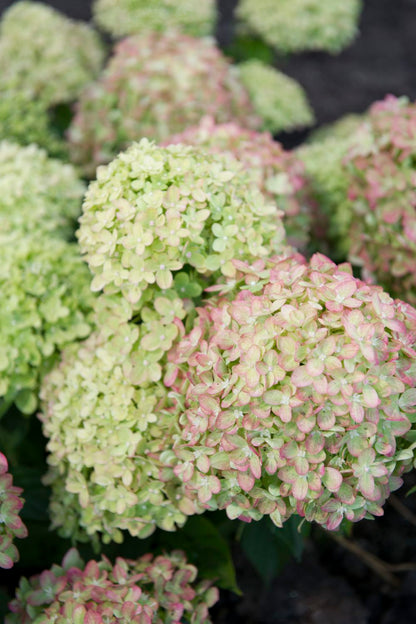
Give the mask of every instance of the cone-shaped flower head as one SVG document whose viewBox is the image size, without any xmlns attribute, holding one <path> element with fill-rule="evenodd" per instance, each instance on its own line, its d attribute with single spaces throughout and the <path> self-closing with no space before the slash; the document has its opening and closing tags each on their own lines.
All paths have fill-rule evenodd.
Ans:
<svg viewBox="0 0 416 624">
<path fill-rule="evenodd" d="M 236 258 L 250 260 L 282 249 L 284 234 L 280 212 L 275 205 L 266 199 L 252 182 L 251 176 L 237 161 L 226 155 L 211 155 L 200 149 L 175 144 L 162 149 L 144 138 L 140 143 L 134 144 L 107 166 L 99 168 L 96 181 L 91 183 L 85 197 L 78 235 L 80 246 L 93 274 L 92 289 L 110 294 L 121 293 L 136 310 L 140 309 L 153 292 L 174 288 L 186 292 L 188 279 L 203 287 L 212 284 L 219 275 L 233 276 L 236 272 L 232 260 Z"/>
<path fill-rule="evenodd" d="M 158 352 L 146 353 L 140 343 L 149 332 L 146 326 L 125 322 L 129 315 L 129 307 L 118 304 L 111 314 L 100 315 L 99 321 L 108 333 L 93 333 L 84 344 L 71 346 L 64 352 L 62 360 L 45 379 L 41 393 L 43 404 L 42 422 L 44 434 L 49 440 L 48 445 L 50 470 L 47 479 L 52 486 L 51 515 L 53 525 L 59 528 L 62 535 L 79 539 L 100 535 L 104 542 L 123 540 L 121 530 L 128 530 L 131 535 L 145 538 L 158 527 L 170 531 L 184 524 L 187 516 L 203 510 L 183 496 L 181 481 L 167 485 L 160 479 L 160 471 L 163 465 L 157 458 L 171 445 L 172 431 L 175 424 L 170 415 L 161 412 L 168 399 L 168 389 L 160 382 L 161 370 Z"/>
<path fill-rule="evenodd" d="M 17 549 L 13 542 L 15 538 L 23 538 L 27 536 L 27 530 L 18 514 L 23 506 L 23 500 L 19 497 L 22 492 L 21 488 L 13 486 L 13 480 L 12 476 L 8 471 L 8 463 L 4 454 L 0 452 L 0 568 L 10 569 L 19 557 Z"/>
<path fill-rule="evenodd" d="M 358 30 L 358 20 L 362 4 L 360 0 L 332 0 L 325 2 L 320 0 L 253 0 L 240 0 L 237 10 L 237 15 L 248 27 L 251 31 L 260 36 L 271 46 L 284 53 L 296 52 L 304 50 L 326 50 L 333 53 L 337 53 L 350 44 L 357 34 Z"/>
<path fill-rule="evenodd" d="M 332 258 L 342 261 L 346 259 L 350 245 L 349 234 L 352 217 L 352 212 L 348 196 L 348 190 L 350 182 L 350 176 L 343 164 L 345 157 L 360 135 L 357 130 L 366 120 L 366 115 L 347 115 L 339 120 L 312 133 L 307 142 L 300 146 L 296 151 L 296 156 L 301 160 L 305 167 L 306 186 L 308 202 L 313 216 L 313 230 L 311 234 L 312 238 L 317 240 L 319 249 L 325 243 L 330 246 Z"/>
<path fill-rule="evenodd" d="M 30 413 L 36 409 L 38 385 L 42 376 L 54 362 L 59 349 L 75 340 L 86 337 L 91 329 L 88 320 L 93 297 L 89 287 L 90 279 L 88 270 L 82 260 L 77 246 L 51 237 L 39 236 L 22 236 L 15 240 L 0 246 L 0 397 L 6 404 L 14 401 L 23 412 Z"/>
<path fill-rule="evenodd" d="M 399 296 L 412 304 L 416 303 L 416 104 L 390 96 L 384 100 L 373 105 L 368 114 L 367 123 L 362 125 L 352 147 L 344 160 L 344 167 L 349 177 L 348 195 L 351 218 L 349 233 L 350 248 L 349 255 L 350 261 L 363 267 L 364 275 L 375 280 L 395 296 Z"/>
<path fill-rule="evenodd" d="M 295 130 L 313 125 L 315 120 L 314 115 L 305 92 L 300 84 L 290 77 L 259 60 L 252 59 L 238 65 L 239 74 L 242 82 L 249 94 L 255 111 L 262 121 L 262 128 L 272 133 Z"/>
<path fill-rule="evenodd" d="M 412 464 L 412 444 L 406 440 L 416 406 L 416 311 L 407 304 L 393 300 L 379 287 L 367 285 L 352 276 L 349 265 L 336 265 L 324 256 L 315 254 L 309 264 L 300 256 L 279 256 L 267 261 L 260 260 L 252 264 L 236 262 L 240 275 L 224 292 L 199 309 L 194 328 L 168 355 L 172 365 L 165 378 L 178 405 L 172 412 L 178 423 L 173 450 L 177 459 L 170 458 L 171 470 L 165 473 L 166 480 L 180 478 L 190 499 L 192 495 L 208 509 L 225 508 L 230 518 L 257 519 L 267 513 L 278 526 L 294 512 L 334 530 L 344 517 L 356 521 L 369 515 L 380 515 L 389 492 L 400 485 L 399 475 Z"/>
<path fill-rule="evenodd" d="M 22 578 L 15 598 L 10 604 L 11 613 L 5 619 L 5 624 L 30 624 L 34 623 L 53 624 L 105 624 L 112 621 L 121 624 L 172 624 L 186 621 L 190 624 L 210 624 L 208 610 L 218 599 L 218 590 L 208 581 L 197 581 L 197 568 L 187 562 L 184 554 L 178 551 L 155 557 L 149 553 L 136 560 L 117 558 L 114 566 L 104 555 L 99 561 L 91 560 L 85 564 L 75 549 L 70 549 L 60 565 L 53 565 L 51 569 L 29 579 Z"/>
<path fill-rule="evenodd" d="M 147 31 L 165 31 L 167 27 L 177 29 L 192 36 L 201 36 L 213 34 L 215 26 L 216 12 L 215 0 L 159 0 L 153 3 L 146 0 L 94 0 L 93 9 L 95 21 L 103 30 L 115 37 L 121 37 Z"/>
<path fill-rule="evenodd" d="M 6 11 L 0 24 L 0 89 L 9 88 L 29 92 L 31 96 L 40 100 L 47 106 L 75 100 L 84 86 L 99 73 L 104 59 L 104 50 L 98 35 L 86 24 L 72 21 L 52 8 L 40 2 L 21 1 L 15 3 Z"/>
<path fill-rule="evenodd" d="M 211 115 L 220 123 L 234 120 L 246 127 L 259 127 L 260 121 L 255 115 L 247 93 L 239 78 L 237 69 L 231 65 L 210 39 L 199 39 L 172 32 L 160 33 L 145 33 L 127 38 L 116 45 L 115 52 L 101 78 L 83 92 L 69 134 L 73 161 L 83 166 L 87 174 L 93 176 L 97 165 L 107 163 L 133 141 L 146 137 L 160 141 L 199 122 L 204 115 Z"/>
<path fill-rule="evenodd" d="M 192 145 L 203 148 L 213 153 L 229 153 L 245 167 L 253 176 L 253 180 L 264 194 L 274 200 L 279 209 L 283 211 L 283 222 L 290 243 L 297 247 L 303 247 L 307 244 L 310 220 L 304 196 L 304 188 L 305 184 L 303 163 L 291 152 L 285 151 L 279 143 L 275 142 L 270 134 L 247 130 L 235 123 L 218 124 L 210 117 L 205 117 L 199 125 L 189 128 L 183 132 L 168 139 L 167 144 L 180 143 Z"/>
<path fill-rule="evenodd" d="M 10 242 L 12 238 L 19 239 L 23 233 L 38 233 L 45 232 L 57 234 L 69 238 L 73 236 L 76 220 L 81 211 L 82 200 L 85 190 L 85 185 L 79 178 L 73 166 L 48 157 L 46 152 L 35 145 L 23 147 L 8 141 L 0 141 L 0 242 Z"/>
<path fill-rule="evenodd" d="M 47 109 L 40 100 L 33 99 L 30 95 L 19 90 L 1 90 L 0 95 L 0 140 L 14 141 L 22 145 L 28 145 L 35 143 L 44 149 L 53 156 L 64 157 L 67 151 L 65 143 L 52 128 Z"/>
</svg>

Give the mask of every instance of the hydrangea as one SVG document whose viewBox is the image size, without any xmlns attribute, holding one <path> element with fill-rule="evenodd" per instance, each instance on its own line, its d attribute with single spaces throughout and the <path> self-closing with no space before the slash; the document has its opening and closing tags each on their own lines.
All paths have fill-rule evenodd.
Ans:
<svg viewBox="0 0 416 624">
<path fill-rule="evenodd" d="M 273 0 L 240 0 L 237 10 L 238 17 L 256 34 L 261 36 L 267 43 L 283 53 L 291 53 L 306 50 L 325 50 L 333 53 L 337 53 L 350 44 L 356 36 L 358 31 L 358 20 L 362 5 L 361 0 L 279 0 L 278 4 Z"/>
<path fill-rule="evenodd" d="M 346 260 L 350 246 L 350 237 L 349 233 L 352 217 L 352 212 L 348 197 L 348 190 L 350 183 L 350 177 L 343 164 L 344 159 L 356 140 L 359 126 L 365 122 L 365 116 L 349 116 L 317 131 L 312 134 L 309 141 L 296 150 L 296 154 L 305 166 L 306 188 L 312 214 L 314 214 L 312 236 L 317 239 L 321 250 L 323 244 L 329 244 L 331 251 L 331 256 L 338 260 Z"/>
<path fill-rule="evenodd" d="M 201 36 L 213 34 L 216 17 L 216 9 L 215 0 L 179 0 L 158 0 L 158 2 L 148 2 L 148 0 L 94 0 L 93 11 L 95 20 L 100 27 L 115 37 L 121 37 L 146 31 L 164 31 L 167 25 L 194 36 Z"/>
<path fill-rule="evenodd" d="M 4 405 L 15 402 L 22 412 L 31 413 L 36 409 L 39 380 L 56 359 L 57 351 L 68 343 L 86 336 L 90 332 L 89 317 L 93 297 L 89 287 L 90 278 L 89 273 L 80 256 L 77 246 L 51 237 L 22 236 L 8 243 L 3 243 L 0 249 L 0 394 Z"/>
<path fill-rule="evenodd" d="M 266 513 L 278 527 L 294 512 L 329 529 L 336 529 L 344 517 L 352 521 L 382 513 L 382 506 L 389 493 L 401 484 L 400 474 L 411 467 L 414 445 L 406 441 L 406 434 L 411 429 L 416 405 L 416 311 L 407 304 L 393 299 L 379 287 L 368 285 L 353 277 L 349 265 L 336 265 L 324 256 L 315 254 L 309 264 L 300 256 L 278 256 L 270 260 L 259 260 L 251 264 L 235 261 L 240 274 L 215 298 L 211 298 L 199 311 L 192 330 L 169 354 L 170 367 L 164 379 L 178 405 L 169 412 L 178 425 L 165 476 L 166 482 L 179 478 L 189 498 L 194 498 L 208 509 L 226 509 L 229 518 L 258 519 Z"/>
<path fill-rule="evenodd" d="M 12 476 L 8 471 L 8 463 L 4 454 L 0 452 L 0 568 L 10 569 L 19 558 L 17 549 L 13 542 L 15 538 L 23 538 L 27 536 L 27 529 L 19 516 L 19 512 L 23 506 L 23 501 L 20 496 L 22 492 L 21 488 L 13 486 L 13 480 Z"/>
<path fill-rule="evenodd" d="M 189 144 L 206 149 L 213 153 L 227 152 L 233 156 L 253 175 L 253 180 L 264 194 L 269 196 L 283 212 L 283 221 L 289 241 L 296 247 L 305 247 L 308 240 L 308 234 L 310 219 L 303 191 L 305 186 L 304 171 L 301 161 L 291 152 L 286 152 L 279 143 L 275 142 L 270 134 L 247 130 L 232 122 L 225 124 L 218 124 L 210 117 L 205 117 L 198 126 L 192 127 L 170 138 L 167 143 L 178 143 Z"/>
<path fill-rule="evenodd" d="M 0 242 L 10 242 L 13 238 L 20 239 L 22 232 L 30 233 L 51 232 L 68 237 L 73 236 L 76 219 L 80 214 L 85 185 L 79 178 L 73 166 L 48 157 L 47 153 L 35 145 L 23 147 L 8 141 L 0 141 Z"/>
<path fill-rule="evenodd" d="M 52 8 L 40 2 L 21 1 L 14 3 L 4 14 L 0 26 L 0 64 L 2 68 L 0 83 L 1 89 L 8 88 L 28 92 L 34 98 L 39 99 L 47 106 L 75 100 L 84 86 L 98 74 L 104 60 L 104 48 L 97 34 L 86 24 L 70 20 Z"/>
<path fill-rule="evenodd" d="M 259 60 L 254 59 L 238 64 L 239 74 L 242 82 L 249 94 L 255 110 L 262 120 L 262 128 L 273 133 L 288 131 L 313 125 L 315 121 L 314 114 L 310 106 L 303 88 L 293 79 Z"/>
<path fill-rule="evenodd" d="M 230 64 L 210 39 L 198 39 L 172 32 L 160 33 L 145 33 L 125 39 L 116 46 L 115 52 L 101 78 L 84 91 L 78 104 L 77 112 L 69 131 L 69 139 L 73 161 L 83 166 L 86 173 L 93 176 L 96 166 L 110 161 L 133 141 L 145 137 L 159 141 L 165 140 L 171 135 L 199 122 L 204 115 L 211 115 L 220 123 L 233 120 L 247 127 L 256 127 L 261 123 L 255 115 L 247 93 L 239 78 L 237 69 Z"/>
<path fill-rule="evenodd" d="M 149 333 L 142 327 L 126 321 L 129 312 L 115 306 L 112 314 L 104 311 L 107 321 L 100 315 L 103 331 L 94 333 L 83 344 L 65 349 L 61 362 L 44 380 L 41 395 L 43 402 L 42 419 L 44 435 L 48 438 L 48 462 L 50 466 L 47 481 L 52 487 L 50 512 L 54 528 L 58 527 L 62 535 L 80 540 L 88 536 L 96 539 L 99 534 L 105 543 L 111 540 L 122 541 L 122 530 L 128 530 L 131 535 L 143 538 L 153 533 L 157 526 L 169 532 L 184 524 L 187 516 L 199 511 L 198 507 L 182 495 L 180 483 L 166 486 L 160 479 L 161 462 L 157 459 L 169 443 L 173 423 L 170 415 L 162 416 L 161 409 L 168 401 L 168 390 L 159 380 L 161 376 L 160 354 L 156 352 L 145 353 L 140 341 Z"/>
<path fill-rule="evenodd" d="M 64 142 L 53 129 L 50 123 L 48 112 L 42 102 L 21 91 L 11 90 L 0 90 L 0 140 L 6 139 L 24 145 L 35 143 L 46 150 L 49 154 L 63 158 L 66 154 L 66 147 Z"/>
<path fill-rule="evenodd" d="M 134 144 L 106 167 L 99 168 L 96 181 L 91 183 L 85 197 L 78 235 L 80 246 L 94 276 L 91 286 L 93 291 L 103 291 L 108 294 L 121 293 L 136 310 L 150 298 L 146 291 L 156 292 L 173 288 L 185 288 L 185 281 L 189 279 L 204 287 L 221 274 L 231 276 L 236 272 L 231 260 L 236 257 L 249 260 L 281 249 L 284 241 L 284 229 L 281 222 L 281 213 L 274 204 L 270 203 L 251 182 L 251 176 L 233 159 L 225 155 L 212 155 L 191 146 L 173 145 L 162 148 L 144 139 L 139 143 Z"/>
<path fill-rule="evenodd" d="M 51 569 L 29 579 L 22 578 L 15 598 L 9 605 L 11 612 L 5 619 L 5 624 L 107 624 L 114 621 L 120 624 L 178 624 L 186 620 L 190 624 L 210 624 L 208 610 L 218 599 L 218 590 L 208 581 L 196 581 L 198 570 L 187 561 L 183 553 L 176 551 L 170 554 L 155 556 L 148 554 L 136 560 L 117 558 L 114 565 L 104 556 L 98 561 L 90 560 L 86 565 L 75 549 L 70 549 L 60 565 L 53 565 Z"/>
<path fill-rule="evenodd" d="M 416 304 L 416 147 L 416 105 L 406 99 L 389 96 L 383 101 L 375 103 L 370 109 L 366 123 L 361 126 L 343 163 L 344 170 L 348 178 L 348 206 L 351 217 L 349 228 L 349 260 L 362 267 L 364 276 L 375 280 L 395 296 L 399 296 L 412 304 Z"/>
</svg>

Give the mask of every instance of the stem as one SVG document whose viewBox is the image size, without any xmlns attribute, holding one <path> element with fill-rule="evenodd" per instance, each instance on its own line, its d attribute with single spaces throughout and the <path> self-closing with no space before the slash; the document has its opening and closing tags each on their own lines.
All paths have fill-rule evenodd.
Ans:
<svg viewBox="0 0 416 624">
<path fill-rule="evenodd" d="M 390 495 L 389 502 L 394 509 L 404 518 L 410 523 L 414 526 L 416 526 L 416 515 L 405 505 L 401 501 L 396 495 Z"/>
<path fill-rule="evenodd" d="M 397 587 L 400 583 L 398 579 L 391 573 L 392 567 L 396 570 L 394 571 L 399 571 L 396 566 L 392 566 L 383 561 L 376 556 L 370 553 L 364 549 L 355 542 L 351 541 L 340 535 L 329 532 L 327 534 L 335 541 L 347 550 L 348 550 L 357 556 L 362 561 L 376 574 L 390 585 Z"/>
</svg>

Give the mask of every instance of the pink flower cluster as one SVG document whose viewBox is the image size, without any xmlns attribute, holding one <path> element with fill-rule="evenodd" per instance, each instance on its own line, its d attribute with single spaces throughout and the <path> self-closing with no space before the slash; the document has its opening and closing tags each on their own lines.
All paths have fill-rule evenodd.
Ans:
<svg viewBox="0 0 416 624">
<path fill-rule="evenodd" d="M 416 106 L 405 99 L 388 96 L 384 101 L 378 102 L 371 107 L 366 123 L 362 125 L 344 164 L 350 176 L 349 197 L 352 213 L 350 233 L 351 246 L 349 256 L 352 262 L 362 266 L 366 277 L 375 280 L 395 296 L 399 296 L 414 305 L 416 300 Z"/>
<path fill-rule="evenodd" d="M 0 452 L 0 568 L 10 569 L 19 558 L 17 549 L 13 543 L 14 538 L 23 538 L 27 536 L 27 529 L 18 515 L 23 506 L 23 500 L 19 497 L 22 492 L 21 488 L 13 486 L 13 480 L 11 475 L 8 471 L 8 463 L 4 454 Z"/>
<path fill-rule="evenodd" d="M 199 122 L 204 115 L 212 115 L 220 124 L 233 119 L 247 127 L 260 127 L 261 121 L 254 112 L 249 96 L 240 79 L 236 68 L 232 66 L 210 39 L 200 39 L 174 32 L 161 33 L 152 32 L 128 37 L 117 44 L 113 55 L 100 79 L 88 87 L 82 94 L 77 106 L 77 112 L 69 130 L 70 149 L 72 160 L 83 167 L 86 174 L 93 175 L 97 166 L 109 162 L 132 142 L 145 137 L 159 141 L 165 140 L 171 135 Z"/>
<path fill-rule="evenodd" d="M 71 549 L 64 558 L 62 566 L 56 565 L 29 580 L 22 579 L 16 597 L 9 606 L 12 613 L 6 617 L 6 624 L 29 624 L 33 622 L 45 624 L 107 624 L 114 621 L 120 624 L 181 624 L 184 618 L 191 624 L 209 624 L 208 608 L 218 600 L 218 592 L 209 581 L 195 582 L 197 571 L 195 567 L 187 563 L 183 554 L 179 552 L 156 557 L 145 555 L 136 561 L 117 558 L 115 566 L 104 556 L 99 562 L 92 560 L 85 565 L 75 549 Z"/>
<path fill-rule="evenodd" d="M 408 416 L 416 404 L 415 372 L 416 311 L 407 304 L 394 300 L 379 287 L 368 285 L 353 277 L 349 265 L 336 265 L 323 255 L 315 254 L 308 264 L 302 256 L 277 256 L 268 261 L 258 260 L 251 265 L 237 260 L 238 280 L 211 289 L 221 291 L 200 308 L 193 328 L 170 353 L 170 365 L 164 381 L 170 388 L 178 423 L 173 448 L 177 459 L 171 462 L 171 473 L 182 481 L 186 494 L 197 499 L 207 509 L 226 509 L 229 517 L 250 520 L 268 514 L 278 526 L 294 512 L 329 529 L 336 529 L 344 517 L 355 522 L 369 515 L 382 515 L 382 506 L 390 492 L 400 485 L 400 474 L 411 466 L 413 454 L 405 436 L 412 426 Z"/>
<path fill-rule="evenodd" d="M 299 249 L 305 248 L 309 237 L 310 216 L 304 196 L 305 181 L 304 176 L 304 166 L 300 159 L 292 152 L 285 151 L 280 143 L 274 141 L 270 133 L 249 130 L 233 122 L 222 124 L 217 124 L 213 117 L 207 116 L 202 119 L 199 125 L 187 128 L 184 132 L 172 136 L 165 142 L 167 145 L 181 143 L 206 149 L 212 153 L 226 153 L 230 154 L 243 165 L 246 170 L 252 174 L 253 181 L 265 195 L 274 200 L 279 209 L 283 211 L 283 221 L 289 242 Z"/>
</svg>

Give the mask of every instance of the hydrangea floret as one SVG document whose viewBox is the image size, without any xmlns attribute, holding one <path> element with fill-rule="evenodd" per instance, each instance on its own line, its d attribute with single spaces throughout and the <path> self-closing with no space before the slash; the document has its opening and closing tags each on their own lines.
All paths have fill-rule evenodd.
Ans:
<svg viewBox="0 0 416 624">
<path fill-rule="evenodd" d="M 413 446 L 406 436 L 413 424 L 416 401 L 416 312 L 410 305 L 393 299 L 379 287 L 368 285 L 352 276 L 350 265 L 336 265 L 324 256 L 316 253 L 308 264 L 301 256 L 278 256 L 270 260 L 258 260 L 252 264 L 236 261 L 238 276 L 198 310 L 193 329 L 169 354 L 170 367 L 164 379 L 178 405 L 170 412 L 178 423 L 173 448 L 162 457 L 171 468 L 165 472 L 165 480 L 180 478 L 190 499 L 194 497 L 208 509 L 225 509 L 231 519 L 256 520 L 267 514 L 278 527 L 294 513 L 334 530 L 344 518 L 354 521 L 382 513 L 382 506 L 390 492 L 399 486 L 401 473 L 412 466 Z"/>
<path fill-rule="evenodd" d="M 269 133 L 262 133 L 248 130 L 232 122 L 225 124 L 216 124 L 212 117 L 205 117 L 199 125 L 189 128 L 182 133 L 175 135 L 168 140 L 166 144 L 175 144 L 180 143 L 192 145 L 206 149 L 213 153 L 225 152 L 230 154 L 244 166 L 253 176 L 253 180 L 264 194 L 269 196 L 283 213 L 283 222 L 289 242 L 297 248 L 303 248 L 307 245 L 310 217 L 304 195 L 305 180 L 303 163 L 291 152 L 285 151 L 281 145 L 273 139 Z"/>
<path fill-rule="evenodd" d="M 34 145 L 24 147 L 5 140 L 0 142 L 0 241 L 5 244 L 15 238 L 19 239 L 23 233 L 38 234 L 42 232 L 52 233 L 69 238 L 73 237 L 76 220 L 80 213 L 85 186 L 78 176 L 73 166 L 47 156 L 46 151 Z"/>
<path fill-rule="evenodd" d="M 210 624 L 208 609 L 218 601 L 218 591 L 209 581 L 197 580 L 197 569 L 187 562 L 184 554 L 178 551 L 157 556 L 147 554 L 136 560 L 117 558 L 114 565 L 104 555 L 99 561 L 91 560 L 85 564 L 75 549 L 71 549 L 65 556 L 61 565 L 53 565 L 51 569 L 29 579 L 22 578 L 14 600 L 9 605 L 11 613 L 6 616 L 5 624 L 109 624 L 115 622 L 119 624 L 179 624 L 185 621 L 191 624 Z"/>
<path fill-rule="evenodd" d="M 51 155 L 65 158 L 67 150 L 64 140 L 59 137 L 52 127 L 47 109 L 42 102 L 19 90 L 0 90 L 0 140 L 10 140 L 22 145 L 29 145 L 34 143 L 43 148 Z"/>
<path fill-rule="evenodd" d="M 358 21 L 362 5 L 361 0 L 332 0 L 325 2 L 318 0 L 279 0 L 278 4 L 273 0 L 240 0 L 237 10 L 237 15 L 249 30 L 263 38 L 267 43 L 283 53 L 291 53 L 306 50 L 324 50 L 334 53 L 338 53 L 352 42 L 358 33 Z"/>
<path fill-rule="evenodd" d="M 0 398 L 2 409 L 13 402 L 25 413 L 31 413 L 36 409 L 38 387 L 41 377 L 50 368 L 57 356 L 58 350 L 70 342 L 86 337 L 90 331 L 89 319 L 94 298 L 89 288 L 90 276 L 87 268 L 82 260 L 77 246 L 51 237 L 37 236 L 21 236 L 16 240 L 1 245 L 0 250 Z"/>
<path fill-rule="evenodd" d="M 104 48 L 98 35 L 89 25 L 71 20 L 43 3 L 23 0 L 14 3 L 3 15 L 0 25 L 0 65 L 2 69 L 0 80 L 1 89 L 9 88 L 26 92 L 32 97 L 42 101 L 44 105 L 49 106 L 75 100 L 84 86 L 98 75 L 104 61 Z"/>
<path fill-rule="evenodd" d="M 259 60 L 253 59 L 244 62 L 238 65 L 239 74 L 242 82 L 249 94 L 255 111 L 262 120 L 262 128 L 272 133 L 277 133 L 283 131 L 289 131 L 314 125 L 315 118 L 305 92 L 300 84 L 292 78 Z"/>
<path fill-rule="evenodd" d="M 168 25 L 192 36 L 203 36 L 213 34 L 216 20 L 216 9 L 215 0 L 180 0 L 158 0 L 158 2 L 150 2 L 146 0 L 95 0 L 93 7 L 94 18 L 98 26 L 115 37 L 122 37 L 146 31 L 164 31 Z"/>
<path fill-rule="evenodd" d="M 351 218 L 349 230 L 349 258 L 351 262 L 362 267 L 364 277 L 378 282 L 394 296 L 398 296 L 411 303 L 416 305 L 416 144 L 416 105 L 403 98 L 389 96 L 383 101 L 375 103 L 369 110 L 366 123 L 361 126 L 352 146 L 343 162 L 344 169 L 349 178 L 348 201 Z"/>
<path fill-rule="evenodd" d="M 232 260 L 236 257 L 249 260 L 267 255 L 282 248 L 285 234 L 281 219 L 282 214 L 274 204 L 266 199 L 252 182 L 250 174 L 235 160 L 226 154 L 210 154 L 193 146 L 175 145 L 160 147 L 143 138 L 120 155 L 107 166 L 97 169 L 97 180 L 91 183 L 85 196 L 78 237 L 81 249 L 94 276 L 91 286 L 93 291 L 103 291 L 108 294 L 121 293 L 136 310 L 146 301 L 145 291 L 149 289 L 158 292 L 178 287 L 179 296 L 187 278 L 177 274 L 184 273 L 203 287 L 212 284 L 218 275 L 234 276 L 235 270 Z"/>
<path fill-rule="evenodd" d="M 108 163 L 132 142 L 145 137 L 159 141 L 165 140 L 170 136 L 198 123 L 204 115 L 211 115 L 220 123 L 233 120 L 246 127 L 255 128 L 260 125 L 260 121 L 255 114 L 247 92 L 240 80 L 237 69 L 229 63 L 211 39 L 199 39 L 173 32 L 159 33 L 145 33 L 127 38 L 119 43 L 101 78 L 84 91 L 77 106 L 77 111 L 69 132 L 72 160 L 82 166 L 87 174 L 93 176 L 97 165 Z"/>
<path fill-rule="evenodd" d="M 13 486 L 13 480 L 12 476 L 8 471 L 8 462 L 4 454 L 0 452 L 0 568 L 10 569 L 18 559 L 19 555 L 16 547 L 13 542 L 15 538 L 25 538 L 27 535 L 27 529 L 18 515 L 23 506 L 23 501 L 20 496 L 22 492 L 21 488 Z"/>
</svg>

